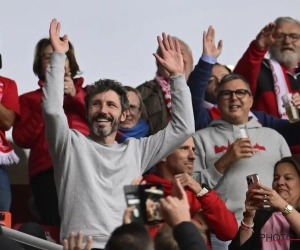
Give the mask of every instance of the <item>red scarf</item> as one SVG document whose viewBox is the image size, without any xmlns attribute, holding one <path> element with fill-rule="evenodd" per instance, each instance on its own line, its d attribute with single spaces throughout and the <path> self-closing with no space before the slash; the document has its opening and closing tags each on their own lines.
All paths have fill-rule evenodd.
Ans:
<svg viewBox="0 0 300 250">
<path fill-rule="evenodd" d="M 164 95 L 165 101 L 168 109 L 171 114 L 172 111 L 171 100 L 171 96 L 170 85 L 169 80 L 167 80 L 164 78 L 160 76 L 156 76 L 155 79 L 155 80 L 160 86 Z"/>
</svg>

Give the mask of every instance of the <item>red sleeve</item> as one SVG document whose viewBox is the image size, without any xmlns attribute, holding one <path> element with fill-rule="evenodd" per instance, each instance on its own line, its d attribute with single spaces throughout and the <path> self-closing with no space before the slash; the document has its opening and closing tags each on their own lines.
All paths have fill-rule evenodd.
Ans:
<svg viewBox="0 0 300 250">
<path fill-rule="evenodd" d="M 203 211 L 207 220 L 207 223 L 209 227 L 220 241 L 228 241 L 233 239 L 236 235 L 238 231 L 238 226 L 237 221 L 233 213 L 227 209 L 225 204 L 215 192 L 214 189 L 208 193 L 198 198 L 202 206 Z"/>
<path fill-rule="evenodd" d="M 17 114 L 19 115 L 20 113 L 20 107 L 19 102 L 17 85 L 16 85 L 15 81 L 11 80 L 6 78 L 0 77 L 0 84 L 4 84 L 4 90 L 2 96 L 1 103 L 2 103 L 4 107 L 13 111 Z"/>
<path fill-rule="evenodd" d="M 42 113 L 42 100 L 38 101 L 31 105 L 28 102 L 26 96 L 20 96 L 20 100 L 21 112 L 19 119 L 16 119 L 13 129 L 12 135 L 14 141 L 19 147 L 24 148 L 31 148 L 35 144 L 37 139 L 41 133 L 44 133 L 44 121 Z"/>
<path fill-rule="evenodd" d="M 242 57 L 238 62 L 233 72 L 240 75 L 244 76 L 249 83 L 253 95 L 255 95 L 257 86 L 257 81 L 262 63 L 265 55 L 267 53 L 267 49 L 261 50 L 256 47 L 255 40 L 253 41 L 252 41 L 249 47 Z"/>
</svg>

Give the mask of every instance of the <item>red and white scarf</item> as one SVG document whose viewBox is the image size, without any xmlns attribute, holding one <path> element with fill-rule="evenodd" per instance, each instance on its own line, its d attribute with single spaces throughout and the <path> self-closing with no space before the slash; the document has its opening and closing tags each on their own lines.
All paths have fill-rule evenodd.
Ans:
<svg viewBox="0 0 300 250">
<path fill-rule="evenodd" d="M 286 116 L 286 111 L 283 105 L 282 96 L 288 93 L 290 93 L 290 87 L 288 78 L 285 69 L 276 61 L 272 59 L 269 60 L 270 64 L 270 68 L 271 68 L 274 81 L 274 90 L 276 97 L 279 115 L 280 115 L 281 119 L 288 119 L 287 114 Z"/>
<path fill-rule="evenodd" d="M 168 109 L 171 114 L 172 111 L 171 100 L 171 96 L 170 85 L 169 81 L 162 77 L 156 75 L 155 80 L 160 86 L 164 95 L 165 101 Z"/>
<path fill-rule="evenodd" d="M 15 153 L 13 149 L 7 140 L 4 131 L 0 130 L 0 165 L 8 165 L 19 162 L 19 158 Z M 3 83 L 0 83 L 0 104 L 2 99 L 4 88 L 4 87 Z"/>
</svg>

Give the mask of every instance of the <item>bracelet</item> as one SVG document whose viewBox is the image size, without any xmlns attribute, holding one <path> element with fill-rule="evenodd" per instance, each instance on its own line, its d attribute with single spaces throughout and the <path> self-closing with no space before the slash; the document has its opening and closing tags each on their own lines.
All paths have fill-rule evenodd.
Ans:
<svg viewBox="0 0 300 250">
<path fill-rule="evenodd" d="M 242 219 L 241 224 L 241 226 L 240 227 L 245 230 L 252 230 L 252 232 L 254 232 L 253 227 L 254 227 L 254 223 L 253 222 L 251 226 L 250 226 L 244 223 Z"/>
</svg>

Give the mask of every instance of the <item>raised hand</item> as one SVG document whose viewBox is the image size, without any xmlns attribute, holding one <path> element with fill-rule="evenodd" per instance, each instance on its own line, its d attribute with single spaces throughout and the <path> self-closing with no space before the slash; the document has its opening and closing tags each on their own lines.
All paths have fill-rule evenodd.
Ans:
<svg viewBox="0 0 300 250">
<path fill-rule="evenodd" d="M 209 56 L 212 56 L 218 58 L 222 51 L 223 43 L 221 39 L 218 43 L 218 47 L 216 47 L 215 42 L 215 31 L 213 27 L 211 26 L 209 26 L 207 33 L 205 30 L 203 33 L 203 53 Z"/>
<path fill-rule="evenodd" d="M 63 36 L 63 40 L 60 39 L 60 30 L 61 26 L 59 22 L 58 23 L 56 19 L 54 19 L 51 21 L 49 33 L 50 37 L 51 44 L 53 49 L 53 51 L 59 52 L 65 54 L 67 53 L 69 49 L 68 36 L 66 35 Z"/>
<path fill-rule="evenodd" d="M 176 39 L 174 42 L 170 35 L 167 36 L 164 32 L 162 35 L 163 37 L 163 41 L 159 35 L 157 38 L 160 50 L 162 55 L 161 57 L 157 54 L 155 53 L 153 54 L 158 62 L 160 64 L 169 72 L 170 76 L 176 76 L 180 75 L 184 73 L 184 64 L 182 56 L 180 49 L 179 43 Z"/>
<path fill-rule="evenodd" d="M 266 49 L 275 42 L 275 36 L 274 32 L 275 28 L 275 23 L 270 23 L 264 27 L 257 36 L 256 39 L 256 45 L 261 49 Z"/>
<path fill-rule="evenodd" d="M 80 232 L 79 232 L 76 238 L 77 238 L 75 243 L 75 237 L 74 233 L 71 233 L 68 240 L 65 239 L 63 242 L 63 250 L 79 250 L 83 249 L 82 244 L 83 234 Z M 90 235 L 87 240 L 86 245 L 84 248 L 84 250 L 91 250 L 92 248 L 92 238 Z"/>
</svg>

